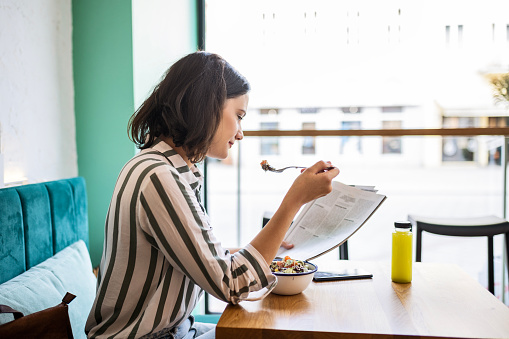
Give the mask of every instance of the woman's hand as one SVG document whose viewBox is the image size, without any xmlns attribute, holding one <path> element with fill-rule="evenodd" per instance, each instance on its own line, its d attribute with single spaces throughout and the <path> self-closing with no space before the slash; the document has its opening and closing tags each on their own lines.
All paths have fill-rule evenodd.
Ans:
<svg viewBox="0 0 509 339">
<path fill-rule="evenodd" d="M 282 241 L 281 246 L 282 247 L 286 249 L 290 249 L 294 247 L 294 245 L 285 241 Z"/>
<path fill-rule="evenodd" d="M 281 246 L 287 249 L 292 248 L 294 244 L 289 244 L 283 241 L 285 235 L 295 216 L 301 207 L 308 202 L 332 192 L 332 179 L 339 174 L 339 170 L 335 168 L 328 170 L 327 168 L 332 166 L 330 162 L 320 161 L 312 166 L 304 170 L 296 179 L 285 196 L 279 208 L 265 226 L 251 242 L 252 246 L 259 251 L 266 261 L 269 266 Z"/>
<path fill-rule="evenodd" d="M 339 169 L 335 167 L 329 170 L 326 169 L 332 166 L 331 162 L 319 161 L 312 166 L 301 171 L 303 172 L 299 175 L 290 188 L 284 199 L 292 203 L 295 203 L 301 206 L 308 202 L 328 194 L 332 191 L 332 181 L 339 173 Z"/>
</svg>

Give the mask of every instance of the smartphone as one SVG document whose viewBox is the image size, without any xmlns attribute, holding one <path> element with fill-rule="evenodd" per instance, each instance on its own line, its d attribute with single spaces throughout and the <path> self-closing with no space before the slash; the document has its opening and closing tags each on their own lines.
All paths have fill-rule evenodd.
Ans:
<svg viewBox="0 0 509 339">
<path fill-rule="evenodd" d="M 329 272 L 323 271 L 318 271 L 314 273 L 313 281 L 327 281 L 342 280 L 357 279 L 361 279 L 372 278 L 373 276 L 371 273 L 359 268 L 354 268 L 352 269 L 346 269 L 338 271 L 333 271 Z"/>
</svg>

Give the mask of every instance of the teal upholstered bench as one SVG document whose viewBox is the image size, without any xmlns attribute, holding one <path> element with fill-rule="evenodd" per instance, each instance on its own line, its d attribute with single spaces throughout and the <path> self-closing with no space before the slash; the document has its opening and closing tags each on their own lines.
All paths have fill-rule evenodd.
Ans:
<svg viewBox="0 0 509 339">
<path fill-rule="evenodd" d="M 26 315 L 59 304 L 66 292 L 70 292 L 78 296 L 69 306 L 69 312 L 74 338 L 85 338 L 84 328 L 87 317 L 94 300 L 96 280 L 92 270 L 88 248 L 88 222 L 87 199 L 85 180 L 80 177 L 61 180 L 0 189 L 0 304 L 6 304 Z M 1 315 L 0 324 L 12 320 L 12 316 Z"/>
<path fill-rule="evenodd" d="M 77 296 L 68 307 L 74 338 L 85 338 L 84 326 L 95 296 L 96 279 L 92 272 L 92 267 L 88 250 L 88 212 L 85 180 L 81 177 L 0 189 L 0 302 L 20 311 L 26 315 L 58 304 L 67 291 Z M 220 315 L 208 315 L 198 314 L 195 309 L 194 315 L 197 321 L 204 322 L 217 323 Z M 0 315 L 0 324 L 11 321 L 12 315 Z"/>
<path fill-rule="evenodd" d="M 195 321 L 200 322 L 206 323 L 210 323 L 217 324 L 221 315 L 222 314 L 194 314 Z"/>
</svg>

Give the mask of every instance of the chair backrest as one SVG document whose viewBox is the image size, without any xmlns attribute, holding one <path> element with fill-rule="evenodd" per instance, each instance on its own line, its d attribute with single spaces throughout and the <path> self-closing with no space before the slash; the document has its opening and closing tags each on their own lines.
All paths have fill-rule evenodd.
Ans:
<svg viewBox="0 0 509 339">
<path fill-rule="evenodd" d="M 85 180 L 81 176 L 69 179 L 5 188 L 0 189 L 0 284 L 24 272 L 80 239 L 88 245 L 88 207 Z"/>
</svg>

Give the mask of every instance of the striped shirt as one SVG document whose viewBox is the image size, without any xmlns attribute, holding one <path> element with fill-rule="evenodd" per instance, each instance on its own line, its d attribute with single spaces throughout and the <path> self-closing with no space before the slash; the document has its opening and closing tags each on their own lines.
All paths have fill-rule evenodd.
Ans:
<svg viewBox="0 0 509 339">
<path fill-rule="evenodd" d="M 141 151 L 124 166 L 117 181 L 106 219 L 104 248 L 98 276 L 97 295 L 87 321 L 85 330 L 89 338 L 105 338 L 109 337 L 134 338 L 180 325 L 191 313 L 204 290 L 219 299 L 234 304 L 247 298 L 249 293 L 267 287 L 270 292 L 276 281 L 262 255 L 251 244 L 233 254 L 223 248 L 212 232 L 207 215 L 199 200 L 203 177 L 197 167 L 189 168 L 183 158 L 164 142 L 158 140 L 153 147 Z"/>
</svg>

